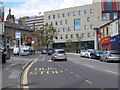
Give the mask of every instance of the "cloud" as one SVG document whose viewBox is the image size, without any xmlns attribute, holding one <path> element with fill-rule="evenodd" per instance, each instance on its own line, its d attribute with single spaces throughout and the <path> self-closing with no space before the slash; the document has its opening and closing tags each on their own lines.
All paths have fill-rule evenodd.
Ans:
<svg viewBox="0 0 120 90">
<path fill-rule="evenodd" d="M 28 1 L 27 1 L 18 5 L 13 5 L 15 6 L 11 7 L 12 13 L 17 18 L 25 16 L 28 16 L 39 15 L 39 13 L 40 11 L 43 15 L 45 11 L 55 10 L 60 9 L 72 7 L 83 5 L 92 3 L 92 0 L 83 0 L 85 1 L 81 0 L 30 0 Z M 5 18 L 8 13 L 9 8 L 5 8 Z"/>
</svg>

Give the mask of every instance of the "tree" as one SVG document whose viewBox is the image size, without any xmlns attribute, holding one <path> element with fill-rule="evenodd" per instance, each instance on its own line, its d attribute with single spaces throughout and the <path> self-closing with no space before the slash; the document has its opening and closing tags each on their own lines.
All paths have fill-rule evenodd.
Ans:
<svg viewBox="0 0 120 90">
<path fill-rule="evenodd" d="M 52 40 L 56 37 L 57 33 L 57 31 L 53 26 L 46 23 L 44 26 L 43 24 L 43 26 L 40 30 L 40 45 L 48 50 L 50 43 L 51 45 L 54 41 Z"/>
<path fill-rule="evenodd" d="M 78 42 L 78 48 L 81 49 L 81 43 L 82 37 L 80 35 L 77 40 Z"/>
</svg>

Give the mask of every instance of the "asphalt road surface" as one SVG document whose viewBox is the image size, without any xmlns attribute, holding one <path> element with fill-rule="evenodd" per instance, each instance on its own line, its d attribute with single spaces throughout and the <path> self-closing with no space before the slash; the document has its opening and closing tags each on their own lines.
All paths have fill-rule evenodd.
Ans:
<svg viewBox="0 0 120 90">
<path fill-rule="evenodd" d="M 41 55 L 40 53 L 33 62 L 28 67 L 24 72 L 23 74 L 22 81 L 24 84 L 24 89 L 25 87 L 32 88 L 118 88 L 118 63 L 111 63 L 101 62 L 98 60 L 90 59 L 86 58 L 82 58 L 78 55 L 76 55 L 68 54 L 68 61 L 51 61 L 50 58 L 51 60 L 50 56 L 46 55 Z M 26 86 L 25 84 L 26 82 Z"/>
</svg>

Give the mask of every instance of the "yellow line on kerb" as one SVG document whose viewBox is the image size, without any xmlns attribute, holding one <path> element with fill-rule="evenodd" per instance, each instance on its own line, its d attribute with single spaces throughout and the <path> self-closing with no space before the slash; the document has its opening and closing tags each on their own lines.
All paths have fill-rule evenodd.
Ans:
<svg viewBox="0 0 120 90">
<path fill-rule="evenodd" d="M 35 59 L 25 70 L 24 74 L 23 75 L 23 85 L 26 85 L 22 87 L 24 88 L 22 89 L 26 90 L 29 90 L 28 83 L 28 74 L 29 70 L 34 63 L 38 61 L 38 59 Z"/>
</svg>

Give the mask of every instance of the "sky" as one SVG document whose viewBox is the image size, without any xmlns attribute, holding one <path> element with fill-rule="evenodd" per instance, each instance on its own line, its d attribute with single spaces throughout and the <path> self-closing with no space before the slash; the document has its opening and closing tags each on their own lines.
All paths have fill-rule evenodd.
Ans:
<svg viewBox="0 0 120 90">
<path fill-rule="evenodd" d="M 45 11 L 49 11 L 54 10 L 66 8 L 78 6 L 89 4 L 92 4 L 92 0 L 4 0 L 4 4 L 3 4 L 5 8 L 5 19 L 8 13 L 9 8 L 11 8 L 11 12 L 13 16 L 14 14 L 15 18 L 17 18 L 25 16 L 35 16 L 37 15 L 38 17 L 40 11 L 42 16 L 43 15 Z"/>
</svg>

